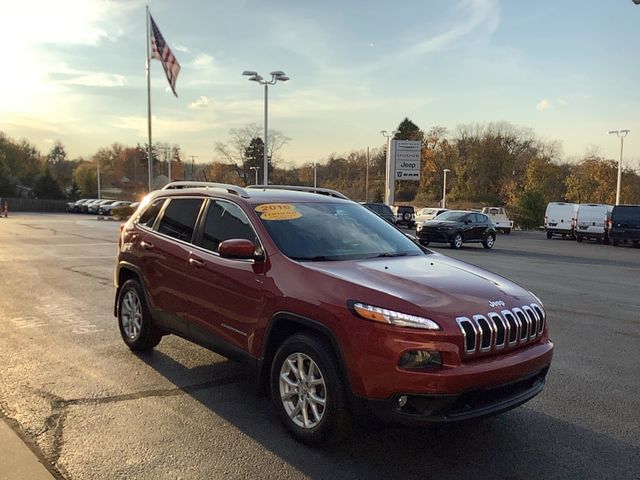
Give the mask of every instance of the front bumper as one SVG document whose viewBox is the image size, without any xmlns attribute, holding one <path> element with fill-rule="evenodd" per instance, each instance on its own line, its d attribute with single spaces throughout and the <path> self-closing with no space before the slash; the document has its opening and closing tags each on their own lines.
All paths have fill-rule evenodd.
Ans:
<svg viewBox="0 0 640 480">
<path fill-rule="evenodd" d="M 443 242 L 447 243 L 451 241 L 454 231 L 450 230 L 440 230 L 424 229 L 419 230 L 421 231 L 417 231 L 417 236 L 420 241 L 429 242 Z"/>
<path fill-rule="evenodd" d="M 496 415 L 517 407 L 530 400 L 543 390 L 549 365 L 540 370 L 510 382 L 496 386 L 466 391 L 459 394 L 431 394 L 397 393 L 386 399 L 374 399 L 356 398 L 361 407 L 384 422 L 411 425 L 453 422 Z M 399 401 L 401 397 L 406 397 L 406 403 L 401 406 Z"/>
</svg>

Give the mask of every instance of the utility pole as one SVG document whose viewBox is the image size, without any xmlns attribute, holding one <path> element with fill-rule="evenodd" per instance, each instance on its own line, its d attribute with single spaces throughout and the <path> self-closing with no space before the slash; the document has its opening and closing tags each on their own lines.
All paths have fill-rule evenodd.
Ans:
<svg viewBox="0 0 640 480">
<path fill-rule="evenodd" d="M 193 180 L 194 174 L 194 166 L 195 158 L 199 158 L 197 157 L 199 156 L 193 155 L 188 156 L 191 158 L 191 171 L 190 180 Z"/>
<path fill-rule="evenodd" d="M 367 153 L 365 171 L 365 202 L 368 202 L 369 174 L 370 154 L 370 150 L 368 146 L 367 149 Z"/>
</svg>

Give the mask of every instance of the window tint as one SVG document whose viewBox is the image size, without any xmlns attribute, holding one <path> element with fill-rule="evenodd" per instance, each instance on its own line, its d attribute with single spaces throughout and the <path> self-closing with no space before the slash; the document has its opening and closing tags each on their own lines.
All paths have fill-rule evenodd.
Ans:
<svg viewBox="0 0 640 480">
<path fill-rule="evenodd" d="M 211 201 L 207 210 L 202 237 L 200 244 L 203 248 L 217 252 L 220 243 L 229 239 L 246 239 L 256 243 L 256 236 L 251 226 L 247 217 L 241 209 L 236 205 L 232 203 L 223 201 Z"/>
<path fill-rule="evenodd" d="M 147 207 L 138 219 L 138 223 L 147 227 L 152 228 L 159 213 L 166 199 L 162 198 L 156 200 Z"/>
<path fill-rule="evenodd" d="M 480 223 L 488 223 L 488 217 L 483 214 L 477 214 L 477 221 Z"/>
<path fill-rule="evenodd" d="M 640 223 L 640 206 L 615 206 L 613 210 L 612 217 L 612 221 L 615 223 Z"/>
<path fill-rule="evenodd" d="M 199 199 L 188 198 L 182 199 L 175 198 L 170 200 L 169 204 L 163 213 L 158 230 L 159 232 L 180 240 L 187 241 L 191 241 L 195 225 L 203 200 Z"/>
</svg>

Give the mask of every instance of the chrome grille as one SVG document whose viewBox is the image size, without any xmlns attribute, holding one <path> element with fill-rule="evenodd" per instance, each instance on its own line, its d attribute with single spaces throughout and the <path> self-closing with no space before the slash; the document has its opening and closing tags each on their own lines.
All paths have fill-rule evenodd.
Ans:
<svg viewBox="0 0 640 480">
<path fill-rule="evenodd" d="M 458 317 L 456 320 L 464 338 L 465 355 L 471 355 L 510 348 L 532 342 L 540 338 L 544 330 L 546 317 L 543 310 L 538 304 L 531 304 L 499 312 L 491 312 L 473 315 L 472 318 L 464 317 Z"/>
</svg>

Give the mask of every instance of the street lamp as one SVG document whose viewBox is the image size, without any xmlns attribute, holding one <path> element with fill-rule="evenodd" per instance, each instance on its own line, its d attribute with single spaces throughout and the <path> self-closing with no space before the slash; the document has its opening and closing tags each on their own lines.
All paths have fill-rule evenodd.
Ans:
<svg viewBox="0 0 640 480">
<path fill-rule="evenodd" d="M 100 165 L 99 156 L 96 156 L 97 172 L 97 193 L 98 199 L 101 199 L 101 189 L 100 182 L 101 184 L 100 177 Z"/>
<path fill-rule="evenodd" d="M 443 186 L 443 190 L 442 209 L 446 208 L 446 193 L 447 177 L 447 173 L 451 171 L 450 169 L 445 169 L 443 170 L 444 176 Z"/>
<path fill-rule="evenodd" d="M 390 152 L 391 138 L 395 136 L 399 131 L 395 130 L 389 133 L 385 130 L 381 130 L 380 132 L 387 140 L 386 170 L 385 204 L 389 205 L 393 205 L 395 198 L 395 173 L 394 169 L 391 164 L 391 154 Z"/>
<path fill-rule="evenodd" d="M 623 147 L 624 139 L 628 134 L 631 131 L 627 129 L 620 130 L 614 130 L 607 132 L 610 134 L 616 134 L 620 139 L 620 156 L 619 160 L 617 176 L 616 199 L 616 205 L 620 204 L 621 184 L 621 173 L 622 165 Z"/>
<path fill-rule="evenodd" d="M 313 185 L 315 190 L 316 187 L 317 189 L 317 162 L 313 162 L 309 165 L 313 167 L 314 181 Z"/>
<path fill-rule="evenodd" d="M 289 80 L 289 78 L 283 71 L 274 71 L 270 73 L 272 79 L 269 81 L 264 80 L 263 77 L 254 71 L 244 71 L 241 75 L 250 76 L 248 80 L 257 82 L 259 84 L 264 86 L 264 167 L 264 185 L 268 186 L 268 85 L 274 85 L 279 81 L 284 82 Z"/>
<path fill-rule="evenodd" d="M 248 169 L 256 171 L 255 172 L 255 185 L 258 185 L 258 171 L 260 168 L 261 167 L 257 167 L 253 166 Z"/>
</svg>

